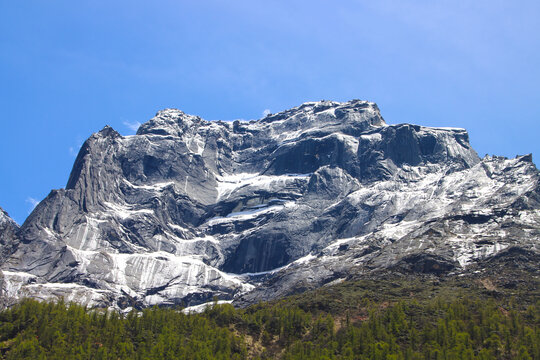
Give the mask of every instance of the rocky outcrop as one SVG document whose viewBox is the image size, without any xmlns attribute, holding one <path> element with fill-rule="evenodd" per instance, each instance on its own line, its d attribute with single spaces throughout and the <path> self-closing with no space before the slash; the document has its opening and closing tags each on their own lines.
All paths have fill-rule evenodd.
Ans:
<svg viewBox="0 0 540 360">
<path fill-rule="evenodd" d="M 0 264 L 2 264 L 5 260 L 15 249 L 18 244 L 18 234 L 19 226 L 14 220 L 10 218 L 7 212 L 0 208 Z"/>
<path fill-rule="evenodd" d="M 0 208 L 0 264 L 3 264 L 6 260 L 16 249 L 19 243 L 18 230 L 19 232 L 19 226 L 14 220 L 10 218 L 7 212 Z M 3 271 L 0 271 L 0 308 L 7 306 L 10 302 L 9 298 L 14 296 L 7 294 L 7 286 L 9 286 L 4 279 Z"/>
<path fill-rule="evenodd" d="M 65 189 L 52 191 L 36 208 L 18 232 L 21 239 L 2 266 L 8 297 L 30 296 L 46 299 L 62 296 L 95 306 L 125 307 L 183 303 L 192 306 L 215 297 L 249 303 L 315 287 L 352 275 L 369 274 L 381 269 L 442 275 L 466 270 L 512 246 L 537 253 L 539 230 L 539 173 L 529 156 L 507 159 L 495 157 L 479 158 L 469 143 L 464 129 L 424 127 L 410 124 L 387 125 L 375 104 L 357 100 L 344 103 L 326 101 L 309 103 L 256 121 L 209 121 L 172 109 L 163 110 L 137 130 L 137 135 L 123 137 L 108 126 L 90 137 L 81 149 Z"/>
</svg>

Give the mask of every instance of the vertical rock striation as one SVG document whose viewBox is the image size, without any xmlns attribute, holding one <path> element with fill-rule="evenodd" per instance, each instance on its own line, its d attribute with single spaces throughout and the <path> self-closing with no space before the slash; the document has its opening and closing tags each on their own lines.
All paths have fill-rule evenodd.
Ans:
<svg viewBox="0 0 540 360">
<path fill-rule="evenodd" d="M 90 137 L 82 146 L 65 189 L 53 190 L 36 208 L 17 233 L 21 241 L 12 248 L 2 247 L 5 297 L 67 298 L 95 306 L 125 307 L 183 303 L 191 306 L 215 297 L 252 302 L 314 287 L 354 274 L 367 274 L 384 269 L 441 274 L 460 272 L 513 246 L 538 253 L 539 223 L 539 174 L 530 156 L 508 159 L 496 157 L 479 158 L 471 147 L 465 129 L 431 128 L 408 124 L 386 125 L 375 103 L 355 100 L 343 103 L 329 101 L 313 102 L 255 121 L 207 121 L 174 109 L 161 110 L 132 136 L 122 136 L 108 126 Z"/>
</svg>

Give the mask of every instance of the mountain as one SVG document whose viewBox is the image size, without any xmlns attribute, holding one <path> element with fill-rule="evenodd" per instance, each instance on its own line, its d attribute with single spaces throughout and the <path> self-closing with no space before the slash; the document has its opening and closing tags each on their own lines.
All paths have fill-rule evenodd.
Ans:
<svg viewBox="0 0 540 360">
<path fill-rule="evenodd" d="M 10 217 L 6 211 L 0 208 L 0 263 L 5 262 L 8 257 L 14 252 L 19 242 L 18 234 L 19 228 L 18 224 Z M 3 308 L 8 300 L 5 295 L 6 289 L 6 285 L 3 280 L 3 277 L 0 271 L 0 308 Z"/>
<path fill-rule="evenodd" d="M 12 253 L 18 242 L 18 237 L 17 235 L 19 228 L 18 224 L 14 220 L 10 218 L 7 212 L 0 208 L 0 261 L 2 262 Z"/>
<path fill-rule="evenodd" d="M 91 305 L 120 308 L 178 304 L 195 305 L 216 297 L 245 304 L 287 295 L 354 277 L 367 277 L 382 271 L 447 275 L 476 271 L 490 259 L 521 254 L 537 256 L 540 231 L 540 195 L 539 174 L 530 155 L 509 159 L 493 156 L 480 159 L 470 145 L 466 130 L 453 128 L 432 128 L 409 124 L 387 125 L 374 103 L 356 100 L 343 103 L 329 101 L 313 102 L 255 121 L 207 121 L 174 109 L 161 110 L 132 136 L 122 136 L 109 126 L 89 138 L 80 149 L 65 189 L 54 190 L 38 205 L 12 239 L 2 265 L 4 298 L 11 302 L 25 296 L 41 299 L 63 298 Z"/>
</svg>

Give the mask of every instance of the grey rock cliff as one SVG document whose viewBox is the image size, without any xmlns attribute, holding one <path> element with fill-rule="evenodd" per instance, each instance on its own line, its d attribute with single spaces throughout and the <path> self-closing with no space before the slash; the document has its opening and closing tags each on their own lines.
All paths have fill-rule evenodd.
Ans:
<svg viewBox="0 0 540 360">
<path fill-rule="evenodd" d="M 6 211 L 0 208 L 0 264 L 4 263 L 9 256 L 14 252 L 19 244 L 19 238 L 18 236 L 19 226 L 14 220 L 10 218 Z M 9 295 L 7 294 L 7 288 L 8 284 L 4 281 L 4 276 L 1 270 L 0 273 L 0 308 L 1 308 L 9 304 Z"/>
<path fill-rule="evenodd" d="M 137 135 L 124 137 L 108 126 L 90 137 L 82 146 L 65 189 L 53 190 L 36 208 L 18 232 L 21 241 L 2 264 L 7 297 L 65 298 L 96 306 L 124 307 L 183 303 L 192 305 L 208 301 L 214 296 L 248 303 L 300 291 L 351 276 L 387 270 L 444 274 L 468 270 L 470 266 L 514 247 L 538 253 L 540 195 L 539 173 L 529 156 L 507 159 L 495 157 L 480 159 L 469 144 L 465 129 L 423 127 L 409 124 L 387 125 L 374 103 L 356 100 L 344 103 L 325 101 L 309 103 L 256 121 L 207 121 L 171 108 L 162 111 L 138 129 Z"/>
<path fill-rule="evenodd" d="M 18 244 L 18 235 L 19 227 L 17 223 L 12 219 L 9 216 L 1 207 L 0 209 L 0 264 L 4 262 L 7 257 L 15 250 Z"/>
</svg>

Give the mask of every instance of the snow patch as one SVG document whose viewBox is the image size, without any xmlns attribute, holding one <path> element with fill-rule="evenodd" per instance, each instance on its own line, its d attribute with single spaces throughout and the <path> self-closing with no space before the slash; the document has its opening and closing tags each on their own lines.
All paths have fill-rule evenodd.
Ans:
<svg viewBox="0 0 540 360">
<path fill-rule="evenodd" d="M 249 186 L 258 188 L 259 189 L 270 189 L 270 185 L 277 182 L 284 186 L 290 181 L 299 180 L 303 180 L 307 181 L 312 174 L 300 174 L 268 175 L 260 175 L 257 173 L 240 173 L 238 174 L 234 174 L 217 177 L 218 184 L 217 187 L 217 197 L 216 202 L 223 198 L 227 198 L 235 191 L 241 188 Z"/>
<path fill-rule="evenodd" d="M 131 187 L 137 189 L 141 189 L 153 191 L 161 191 L 165 188 L 172 185 L 174 186 L 175 182 L 169 182 L 157 183 L 149 185 L 136 185 L 125 179 L 122 180 Z"/>
<path fill-rule="evenodd" d="M 203 312 L 208 308 L 214 306 L 215 304 L 219 305 L 224 304 L 231 304 L 233 300 L 219 300 L 216 302 L 209 302 L 193 306 L 190 306 L 183 309 L 182 310 L 183 313 L 188 314 L 202 313 Z"/>
<path fill-rule="evenodd" d="M 154 214 L 153 210 L 147 209 L 145 209 L 133 210 L 132 206 L 116 204 L 108 202 L 104 202 L 104 206 L 105 205 L 111 210 L 113 214 L 123 219 L 129 218 L 129 217 L 142 214 L 150 215 Z"/>
<path fill-rule="evenodd" d="M 215 217 L 208 220 L 208 225 L 215 225 L 215 224 L 233 221 L 244 221 L 253 219 L 263 214 L 269 213 L 276 212 L 285 208 L 290 208 L 295 206 L 295 201 L 289 201 L 282 204 L 269 206 L 260 205 L 253 209 L 243 211 L 235 212 L 229 214 L 225 217 Z"/>
<path fill-rule="evenodd" d="M 376 132 L 377 133 L 365 134 L 360 135 L 360 137 L 362 140 L 366 140 L 372 142 L 378 142 L 382 141 L 382 136 L 380 133 Z"/>
</svg>

